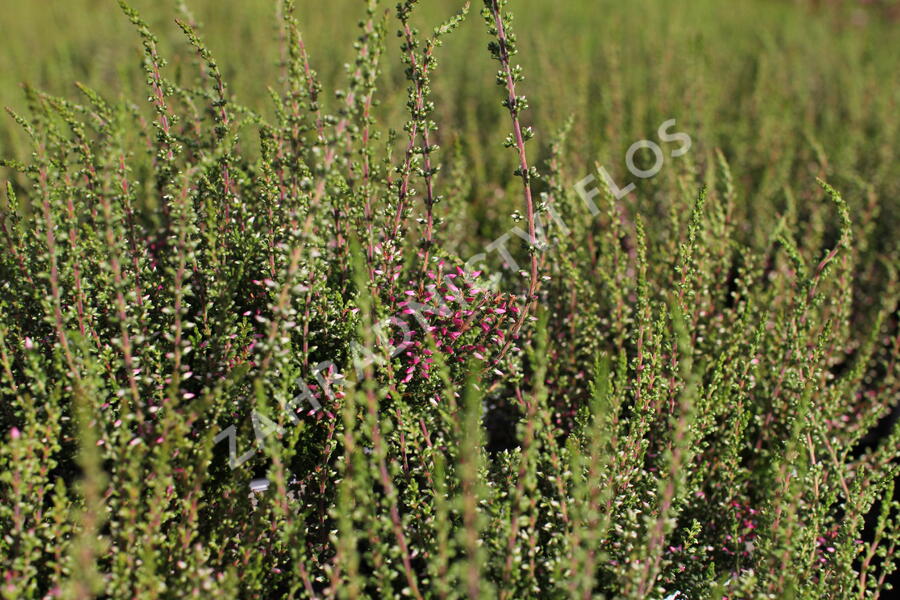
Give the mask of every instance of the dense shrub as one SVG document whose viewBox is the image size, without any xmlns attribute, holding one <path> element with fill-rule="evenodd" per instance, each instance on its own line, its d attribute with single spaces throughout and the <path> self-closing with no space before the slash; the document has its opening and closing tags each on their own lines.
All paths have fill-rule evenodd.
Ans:
<svg viewBox="0 0 900 600">
<path fill-rule="evenodd" d="M 77 102 L 26 88 L 30 113 L 11 115 L 32 140 L 32 158 L 14 168 L 0 222 L 0 388 L 2 597 L 143 598 L 169 597 L 662 598 L 878 598 L 894 570 L 900 507 L 893 497 L 900 432 L 891 420 L 899 395 L 896 245 L 879 237 L 877 198 L 855 212 L 825 180 L 788 181 L 793 158 L 763 185 L 784 194 L 783 214 L 746 223 L 753 200 L 734 177 L 726 155 L 705 146 L 669 160 L 644 203 L 620 197 L 598 176 L 592 183 L 568 164 L 568 122 L 535 161 L 511 17 L 504 0 L 485 0 L 482 11 L 511 132 L 505 143 L 515 162 L 516 226 L 479 253 L 463 254 L 459 230 L 470 225 L 471 180 L 461 145 L 447 153 L 433 118 L 432 83 L 442 42 L 466 17 L 467 7 L 425 35 L 411 24 L 417 0 L 402 1 L 390 21 L 368 0 L 345 89 L 326 95 L 311 64 L 289 0 L 281 3 L 284 81 L 272 93 L 274 120 L 236 102 L 185 8 L 178 21 L 194 51 L 195 82 L 171 74 L 145 21 L 122 2 L 143 43 L 149 110 L 84 87 Z M 397 28 L 408 87 L 406 123 L 392 131 L 374 119 L 389 30 Z M 827 159 L 820 150 L 811 170 L 825 176 Z"/>
</svg>

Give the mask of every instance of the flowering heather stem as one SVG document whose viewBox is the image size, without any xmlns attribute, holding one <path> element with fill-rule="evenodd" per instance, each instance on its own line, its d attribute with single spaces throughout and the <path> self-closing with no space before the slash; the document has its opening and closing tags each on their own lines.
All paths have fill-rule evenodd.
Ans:
<svg viewBox="0 0 900 600">
<path fill-rule="evenodd" d="M 80 377 L 80 372 L 77 368 L 70 347 L 63 320 L 56 241 L 54 232 L 55 226 L 53 219 L 48 186 L 48 177 L 46 167 L 42 165 L 39 170 L 39 183 L 41 191 L 46 244 L 50 267 L 49 279 L 53 304 L 53 314 L 56 334 L 70 369 L 70 375 L 78 381 Z"/>
<path fill-rule="evenodd" d="M 25 260 L 18 248 L 19 244 L 13 238 L 12 233 L 8 227 L 6 211 L 0 217 L 0 228 L 7 243 L 7 248 L 15 260 L 20 270 L 22 275 L 29 284 L 33 285 L 34 281 L 26 266 Z M 16 206 L 16 197 L 11 184 L 7 182 L 7 193 L 10 203 L 14 205 L 11 208 L 11 212 L 15 214 Z"/>
<path fill-rule="evenodd" d="M 523 324 L 531 305 L 535 302 L 539 283 L 535 213 L 531 187 L 532 171 L 529 166 L 525 146 L 526 140 L 519 117 L 520 113 L 527 105 L 523 97 L 516 96 L 516 83 L 524 78 L 511 64 L 510 59 L 515 52 L 514 42 L 508 32 L 509 20 L 505 18 L 501 10 L 504 0 L 484 0 L 493 20 L 497 42 L 495 57 L 500 63 L 508 95 L 506 102 L 512 121 L 515 146 L 518 153 L 519 165 L 518 173 L 522 179 L 530 248 L 530 274 L 528 292 L 528 300 L 512 333 L 517 333 Z"/>
<path fill-rule="evenodd" d="M 113 280 L 116 290 L 116 306 L 120 329 L 123 364 L 125 368 L 131 396 L 131 404 L 125 404 L 122 414 L 129 415 L 132 408 L 138 411 L 138 422 L 142 420 L 140 413 L 140 394 L 135 377 L 134 359 L 131 339 L 128 328 L 127 307 L 123 291 L 124 283 L 120 257 L 115 233 L 112 227 L 113 220 L 112 207 L 109 199 L 105 194 L 100 196 L 100 201 L 106 226 L 106 240 L 110 253 L 110 264 L 113 274 Z"/>
<path fill-rule="evenodd" d="M 502 579 L 504 586 L 500 594 L 501 599 L 508 598 L 510 593 L 514 593 L 514 589 L 510 584 L 510 577 L 512 573 L 513 563 L 516 554 L 515 547 L 519 535 L 520 511 L 525 491 L 525 487 L 531 476 L 532 463 L 535 459 L 534 455 L 535 430 L 537 419 L 537 407 L 534 399 L 525 400 L 522 396 L 521 389 L 516 387 L 516 397 L 521 407 L 525 408 L 525 430 L 521 442 L 516 484 L 509 521 L 509 532 L 506 542 L 506 557 L 502 574 Z M 529 488 L 532 500 L 534 490 Z M 535 509 L 532 503 L 530 510 Z"/>
<path fill-rule="evenodd" d="M 412 162 L 418 133 L 419 121 L 414 119 L 410 123 L 408 130 L 408 140 L 404 155 L 403 163 L 399 169 L 400 179 L 397 185 L 397 205 L 388 239 L 393 239 L 398 235 L 406 208 L 406 202 L 408 198 L 409 183 L 412 172 Z M 423 99 L 421 87 L 417 84 L 415 90 L 415 102 L 416 110 L 421 110 Z"/>
</svg>

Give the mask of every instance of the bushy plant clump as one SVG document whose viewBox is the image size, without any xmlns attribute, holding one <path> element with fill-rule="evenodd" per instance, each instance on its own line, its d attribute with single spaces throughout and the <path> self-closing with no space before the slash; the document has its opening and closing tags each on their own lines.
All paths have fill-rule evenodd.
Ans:
<svg viewBox="0 0 900 600">
<path fill-rule="evenodd" d="M 894 494 L 900 431 L 890 418 L 900 397 L 896 247 L 875 239 L 876 209 L 858 216 L 826 180 L 784 183 L 787 209 L 763 235 L 737 217 L 753 199 L 743 194 L 725 154 L 707 148 L 669 163 L 648 211 L 596 179 L 596 191 L 573 185 L 586 174 L 567 168 L 567 122 L 540 155 L 533 151 L 512 18 L 504 0 L 484 0 L 482 11 L 508 121 L 518 209 L 502 254 L 461 255 L 455 238 L 472 195 L 463 157 L 440 148 L 432 90 L 441 44 L 467 17 L 468 5 L 427 34 L 413 26 L 417 0 L 403 0 L 391 16 L 368 0 L 345 89 L 327 94 L 313 69 L 290 0 L 280 2 L 284 79 L 270 91 L 276 117 L 269 120 L 237 102 L 184 6 L 178 22 L 193 50 L 194 83 L 177 83 L 141 15 L 120 2 L 143 42 L 148 108 L 114 101 L 83 85 L 77 101 L 26 88 L 30 113 L 11 115 L 33 142 L 29 162 L 6 161 L 14 171 L 0 218 L 0 496 L 0 595 L 5 598 L 687 598 L 885 598 L 895 566 L 900 508 Z M 396 29 L 407 82 L 407 120 L 392 130 L 374 118 L 390 30 Z"/>
</svg>

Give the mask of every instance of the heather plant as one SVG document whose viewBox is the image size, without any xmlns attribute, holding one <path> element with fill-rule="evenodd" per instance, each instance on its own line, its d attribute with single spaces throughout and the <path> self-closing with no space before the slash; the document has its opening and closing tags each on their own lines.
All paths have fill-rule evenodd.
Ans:
<svg viewBox="0 0 900 600">
<path fill-rule="evenodd" d="M 480 151 L 438 123 L 442 52 L 468 19 L 470 5 L 449 6 L 438 25 L 423 31 L 424 2 L 403 0 L 392 11 L 366 0 L 343 86 L 331 90 L 318 76 L 292 0 L 277 2 L 280 79 L 267 89 L 269 109 L 239 103 L 192 12 L 179 1 L 176 20 L 188 47 L 173 70 L 143 15 L 119 0 L 142 48 L 143 106 L 79 83 L 77 99 L 24 88 L 28 112 L 8 111 L 31 144 L 29 160 L 5 159 L 10 174 L 0 217 L 0 498 L 0 595 L 5 598 L 667 598 L 888 598 L 896 565 L 900 509 L 894 493 L 900 435 L 895 416 L 900 396 L 897 252 L 878 219 L 890 168 L 883 156 L 876 179 L 833 164 L 812 130 L 801 156 L 775 156 L 776 168 L 759 173 L 761 146 L 733 155 L 701 138 L 631 196 L 621 194 L 573 152 L 581 123 L 576 112 L 540 148 L 524 91 L 548 83 L 526 79 L 516 25 L 506 0 L 483 0 L 480 10 L 508 137 L 493 141 L 505 154 Z M 493 170 L 474 175 L 468 167 L 487 155 L 510 171 L 495 181 L 496 207 L 479 188 Z M 386 71 L 400 76 L 405 94 L 386 94 Z M 628 84 L 611 71 L 612 103 Z M 846 200 L 834 178 L 867 195 Z M 398 104 L 406 114 L 392 121 L 383 104 Z"/>
</svg>

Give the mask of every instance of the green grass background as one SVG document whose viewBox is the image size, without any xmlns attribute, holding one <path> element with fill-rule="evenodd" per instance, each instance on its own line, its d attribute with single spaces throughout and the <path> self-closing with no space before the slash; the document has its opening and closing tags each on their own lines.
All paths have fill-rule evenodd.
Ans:
<svg viewBox="0 0 900 600">
<path fill-rule="evenodd" d="M 900 29 L 875 10 L 807 7 L 805 3 L 774 0 L 628 0 L 513 0 L 521 48 L 520 60 L 528 77 L 523 87 L 533 106 L 527 117 L 544 144 L 570 114 L 576 119 L 566 169 L 574 184 L 599 161 L 625 183 L 624 153 L 633 141 L 653 137 L 660 122 L 673 117 L 696 141 L 691 159 L 702 164 L 720 147 L 730 161 L 745 202 L 742 207 L 750 235 L 765 237 L 779 214 L 791 211 L 790 197 L 811 189 L 814 176 L 825 176 L 840 188 L 856 211 L 877 205 L 885 245 L 897 227 L 900 126 Z M 109 96 L 123 95 L 147 106 L 138 37 L 112 0 L 43 0 L 39 2 L 1 1 L 0 17 L 0 104 L 23 109 L 22 81 L 71 99 L 79 96 L 71 82 L 82 81 Z M 514 157 L 501 146 L 507 128 L 486 47 L 487 37 L 476 4 L 465 26 L 439 50 L 440 67 L 434 81 L 441 145 L 462 144 L 476 196 L 483 198 L 509 182 Z M 270 110 L 267 87 L 278 85 L 280 48 L 274 0 L 190 0 L 188 4 L 238 101 L 267 115 Z M 298 0 L 298 16 L 315 66 L 327 88 L 341 83 L 364 6 L 362 0 Z M 179 81 L 195 77 L 193 57 L 175 23 L 176 1 L 131 0 L 161 39 L 164 54 L 170 61 L 168 76 Z M 397 54 L 393 1 L 385 4 L 390 51 L 380 85 L 387 93 L 377 111 L 381 128 L 400 128 L 404 120 L 405 82 Z M 0 118 L 0 154 L 26 160 L 27 146 L 11 118 Z M 463 5 L 455 0 L 423 0 L 418 18 L 423 29 L 436 25 Z"/>
</svg>

